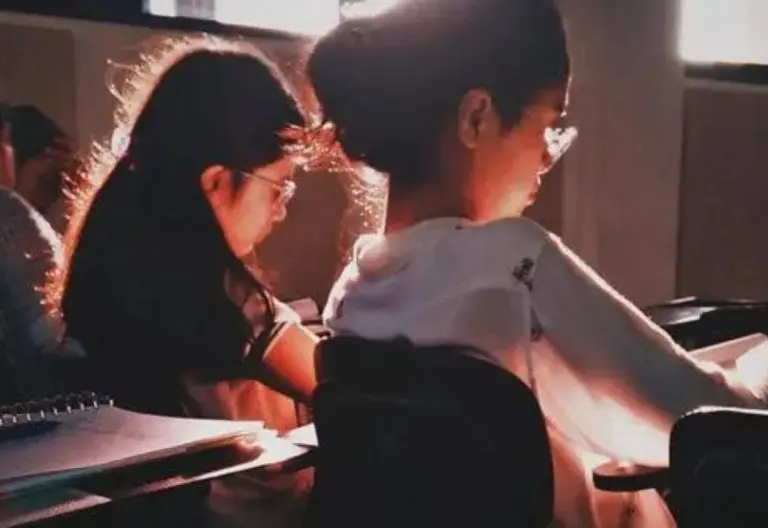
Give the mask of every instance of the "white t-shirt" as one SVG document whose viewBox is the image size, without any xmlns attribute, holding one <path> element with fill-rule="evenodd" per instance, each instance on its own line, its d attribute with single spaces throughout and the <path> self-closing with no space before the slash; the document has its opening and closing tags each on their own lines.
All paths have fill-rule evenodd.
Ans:
<svg viewBox="0 0 768 528">
<path fill-rule="evenodd" d="M 673 524 L 653 492 L 605 495 L 592 488 L 590 471 L 594 464 L 607 458 L 653 465 L 667 465 L 669 433 L 676 417 L 703 404 L 763 407 L 763 387 L 749 387 L 716 366 L 695 361 L 660 329 L 607 284 L 556 237 L 528 219 L 506 219 L 480 226 L 455 217 L 429 220 L 393 235 L 364 237 L 357 244 L 354 257 L 333 288 L 325 313 L 326 323 L 333 333 L 355 335 L 371 339 L 406 337 L 418 345 L 450 344 L 471 346 L 487 360 L 511 371 L 534 388 L 549 426 L 555 467 L 557 526 L 582 527 L 647 526 L 657 528 Z"/>
</svg>

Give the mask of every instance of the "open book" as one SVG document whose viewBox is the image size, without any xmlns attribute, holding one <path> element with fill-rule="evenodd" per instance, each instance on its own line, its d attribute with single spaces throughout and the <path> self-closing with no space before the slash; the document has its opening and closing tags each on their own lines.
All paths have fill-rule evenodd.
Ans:
<svg viewBox="0 0 768 528">
<path fill-rule="evenodd" d="M 137 413 L 109 406 L 101 406 L 96 408 L 85 408 L 43 417 L 46 422 L 56 422 L 55 428 L 30 436 L 0 440 L 0 495 L 39 486 L 61 483 L 70 479 L 143 462 L 148 462 L 233 442 L 246 437 L 257 441 L 273 439 L 276 434 L 264 429 L 262 422 L 208 420 L 164 417 Z"/>
</svg>

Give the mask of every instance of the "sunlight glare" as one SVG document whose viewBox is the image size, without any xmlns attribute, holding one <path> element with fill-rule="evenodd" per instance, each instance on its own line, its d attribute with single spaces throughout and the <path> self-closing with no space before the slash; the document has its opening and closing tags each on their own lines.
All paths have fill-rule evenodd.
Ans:
<svg viewBox="0 0 768 528">
<path fill-rule="evenodd" d="M 315 36 L 323 34 L 337 25 L 339 21 L 339 0 L 280 0 L 243 2 L 243 0 L 216 0 L 216 20 L 223 23 L 277 30 Z"/>
<path fill-rule="evenodd" d="M 768 64 L 768 20 L 768 3 L 764 0 L 681 0 L 679 51 L 680 55 L 685 61 L 703 63 Z"/>
<path fill-rule="evenodd" d="M 340 17 L 339 0 L 217 0 L 209 3 L 208 10 L 193 10 L 194 15 L 187 15 L 202 19 L 210 18 L 207 14 L 211 8 L 214 13 L 213 18 L 220 23 L 295 33 L 310 36 L 322 35 L 337 25 Z M 179 8 L 179 0 L 148 0 L 148 12 L 154 15 L 174 17 L 182 14 Z"/>
<path fill-rule="evenodd" d="M 369 17 L 378 15 L 392 8 L 403 0 L 363 0 L 354 2 L 345 2 L 341 8 L 341 16 L 345 19 Z"/>
<path fill-rule="evenodd" d="M 148 10 L 150 14 L 160 16 L 174 17 L 178 15 L 177 4 L 177 0 L 151 0 L 148 4 Z"/>
</svg>

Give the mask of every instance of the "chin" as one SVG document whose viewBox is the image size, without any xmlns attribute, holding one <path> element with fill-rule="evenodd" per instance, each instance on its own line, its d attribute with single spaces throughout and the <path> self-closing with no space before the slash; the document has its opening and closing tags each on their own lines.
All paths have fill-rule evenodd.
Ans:
<svg viewBox="0 0 768 528">
<path fill-rule="evenodd" d="M 271 224 L 270 226 L 264 228 L 263 230 L 256 234 L 251 238 L 252 244 L 251 243 L 252 248 L 256 248 L 262 243 L 270 236 L 273 231 Z"/>
</svg>

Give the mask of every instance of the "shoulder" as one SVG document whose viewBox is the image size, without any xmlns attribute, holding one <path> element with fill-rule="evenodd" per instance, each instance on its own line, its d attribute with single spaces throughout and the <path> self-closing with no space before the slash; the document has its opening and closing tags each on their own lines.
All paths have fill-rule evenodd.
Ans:
<svg viewBox="0 0 768 528">
<path fill-rule="evenodd" d="M 542 226 L 533 220 L 523 217 L 507 218 L 498 220 L 485 224 L 484 228 L 490 236 L 509 238 L 514 238 L 522 241 L 534 243 L 543 243 L 553 237 L 554 235 Z"/>
<path fill-rule="evenodd" d="M 18 193 L 12 189 L 5 187 L 0 187 L 0 223 L 5 226 L 10 226 L 19 230 L 23 229 L 30 232 L 36 232 L 40 238 L 47 239 L 51 238 L 56 239 L 55 233 L 46 219 Z"/>
<path fill-rule="evenodd" d="M 499 246 L 506 244 L 503 250 L 506 261 L 513 263 L 515 277 L 537 278 L 539 283 L 543 281 L 556 285 L 575 281 L 591 285 L 605 285 L 605 281 L 558 236 L 550 232 L 532 220 L 520 218 L 500 221 L 490 227 L 494 232 L 494 239 Z"/>
<path fill-rule="evenodd" d="M 20 195 L 12 189 L 7 187 L 0 187 L 0 214 L 4 222 L 18 218 L 30 220 L 34 214 L 34 210 L 30 204 Z"/>
<path fill-rule="evenodd" d="M 0 245 L 4 251 L 20 252 L 38 260 L 50 260 L 57 265 L 61 264 L 63 257 L 61 242 L 58 236 L 48 221 L 38 212 L 21 196 L 12 189 L 0 187 Z"/>
<path fill-rule="evenodd" d="M 537 260 L 545 246 L 556 243 L 557 237 L 533 220 L 521 217 L 498 220 L 473 229 L 472 236 L 481 247 L 475 248 L 486 255 L 495 255 L 500 262 L 515 263 L 523 259 Z"/>
</svg>

